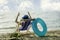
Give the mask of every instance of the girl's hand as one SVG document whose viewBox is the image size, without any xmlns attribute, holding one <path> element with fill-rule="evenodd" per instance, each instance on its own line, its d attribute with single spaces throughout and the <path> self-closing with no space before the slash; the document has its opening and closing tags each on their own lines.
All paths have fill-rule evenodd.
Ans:
<svg viewBox="0 0 60 40">
<path fill-rule="evenodd" d="M 21 15 L 20 14 L 19 12 L 17 16 Z"/>
</svg>

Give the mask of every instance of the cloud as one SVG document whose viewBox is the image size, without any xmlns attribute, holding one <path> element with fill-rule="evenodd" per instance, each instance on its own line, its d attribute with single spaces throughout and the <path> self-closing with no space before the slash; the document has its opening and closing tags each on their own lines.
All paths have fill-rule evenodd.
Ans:
<svg viewBox="0 0 60 40">
<path fill-rule="evenodd" d="M 1 8 L 0 10 L 0 14 L 2 14 L 2 15 L 10 12 L 10 10 L 8 6 L 3 6 L 2 10 Z"/>
<path fill-rule="evenodd" d="M 0 11 L 4 5 L 8 3 L 8 1 L 6 0 L 0 0 Z"/>
<path fill-rule="evenodd" d="M 19 6 L 19 10 L 26 10 L 30 8 L 32 9 L 33 8 L 33 4 L 29 1 L 25 1 L 21 2 L 21 4 Z"/>
<path fill-rule="evenodd" d="M 60 10 L 60 2 L 53 2 L 55 1 L 51 2 L 51 0 L 42 0 L 41 7 L 43 10 Z"/>
<path fill-rule="evenodd" d="M 7 4 L 9 2 L 6 0 L 0 0 L 0 4 Z"/>
</svg>

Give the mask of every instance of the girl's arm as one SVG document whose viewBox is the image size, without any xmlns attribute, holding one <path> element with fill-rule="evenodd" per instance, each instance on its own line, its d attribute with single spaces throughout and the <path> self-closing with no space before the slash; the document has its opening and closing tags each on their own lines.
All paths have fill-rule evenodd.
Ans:
<svg viewBox="0 0 60 40">
<path fill-rule="evenodd" d="M 15 22 L 18 23 L 17 19 L 18 21 L 19 12 L 16 18 Z"/>
<path fill-rule="evenodd" d="M 29 12 L 28 13 L 28 14 L 30 18 L 31 22 L 32 21 L 36 19 L 34 17 L 33 20 Z"/>
<path fill-rule="evenodd" d="M 28 13 L 28 14 L 30 18 L 31 20 L 32 18 L 29 12 Z"/>
<path fill-rule="evenodd" d="M 20 14 L 19 12 L 18 14 L 15 21 L 17 24 L 21 25 L 20 21 L 19 23 L 18 21 L 18 17 Z"/>
</svg>

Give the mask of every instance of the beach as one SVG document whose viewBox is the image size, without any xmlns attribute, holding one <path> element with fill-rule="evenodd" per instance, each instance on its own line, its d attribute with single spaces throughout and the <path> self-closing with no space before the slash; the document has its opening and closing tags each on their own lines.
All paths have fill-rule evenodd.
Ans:
<svg viewBox="0 0 60 40">
<path fill-rule="evenodd" d="M 9 34 L 10 33 L 5 34 L 1 34 L 0 36 L 0 40 L 60 40 L 60 30 L 55 30 L 57 31 L 48 31 L 45 36 L 39 37 L 35 34 L 34 33 L 32 34 L 30 33 L 26 34 L 22 34 L 17 37 L 16 38 L 16 34 L 15 33 Z M 14 34 L 15 34 L 15 35 L 14 36 Z M 11 37 L 11 35 L 12 35 L 12 36 Z"/>
</svg>

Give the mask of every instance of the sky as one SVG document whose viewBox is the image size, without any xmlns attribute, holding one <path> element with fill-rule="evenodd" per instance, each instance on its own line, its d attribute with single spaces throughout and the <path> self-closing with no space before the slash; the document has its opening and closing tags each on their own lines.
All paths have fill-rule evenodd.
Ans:
<svg viewBox="0 0 60 40">
<path fill-rule="evenodd" d="M 28 14 L 27 12 L 29 11 L 32 17 L 33 18 L 37 18 L 38 17 L 42 19 L 46 22 L 48 29 L 49 30 L 55 30 L 60 28 L 60 24 L 59 26 L 60 22 L 59 19 L 60 21 L 60 0 L 0 0 L 0 28 L 12 27 L 16 27 L 16 23 L 14 22 L 16 17 L 19 11 L 20 13 L 19 21 L 20 19 L 23 15 Z M 0 31 L 2 31 L 1 29 Z M 33 17 L 33 15 L 34 15 L 34 16 Z M 38 16 L 37 17 L 37 15 L 38 15 Z M 14 30 L 15 30 L 15 29 L 14 28 Z M 3 31 L 4 33 L 4 30 Z M 6 30 L 5 29 L 5 31 L 6 31 Z"/>
</svg>

